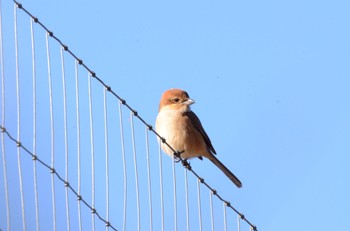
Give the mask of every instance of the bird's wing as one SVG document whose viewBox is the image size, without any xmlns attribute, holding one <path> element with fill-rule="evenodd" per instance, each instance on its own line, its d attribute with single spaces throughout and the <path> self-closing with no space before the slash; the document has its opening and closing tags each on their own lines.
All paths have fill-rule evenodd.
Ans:
<svg viewBox="0 0 350 231">
<path fill-rule="evenodd" d="M 192 121 L 195 128 L 202 136 L 209 150 L 214 154 L 216 154 L 216 152 L 211 142 L 209 137 L 205 131 L 199 119 L 195 113 L 191 111 L 189 111 L 185 113 L 190 119 Z"/>
</svg>

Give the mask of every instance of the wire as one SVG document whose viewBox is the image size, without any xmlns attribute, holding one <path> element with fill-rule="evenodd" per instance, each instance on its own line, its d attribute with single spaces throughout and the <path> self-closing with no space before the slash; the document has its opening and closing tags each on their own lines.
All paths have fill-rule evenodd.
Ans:
<svg viewBox="0 0 350 231">
<path fill-rule="evenodd" d="M 35 48 L 34 35 L 33 20 L 34 19 L 30 18 L 31 39 L 32 53 L 32 66 L 33 86 L 32 90 L 33 92 L 33 153 L 36 153 L 36 75 Z M 36 162 L 33 158 L 33 172 L 35 203 L 35 214 L 36 226 L 36 230 L 39 231 L 39 213 L 38 198 L 37 177 Z"/>
<path fill-rule="evenodd" d="M 108 142 L 108 133 L 107 118 L 107 114 L 106 95 L 106 90 L 107 89 L 103 88 L 103 97 L 104 115 L 104 128 L 105 136 L 104 134 L 105 144 L 105 157 L 106 173 L 105 171 L 106 179 L 106 220 L 109 221 L 109 155 Z M 106 225 L 106 230 L 109 230 L 109 222 Z"/>
<path fill-rule="evenodd" d="M 150 157 L 149 147 L 148 130 L 149 132 L 148 128 L 145 128 L 146 146 L 146 150 L 147 168 L 148 188 L 149 202 L 149 223 L 150 229 L 148 230 L 152 231 L 153 229 L 153 224 L 152 207 L 152 197 L 151 184 L 151 180 Z"/>
<path fill-rule="evenodd" d="M 140 207 L 139 190 L 139 186 L 138 173 L 136 149 L 135 138 L 134 126 L 133 113 L 131 113 L 130 116 L 131 129 L 132 143 L 133 150 L 134 164 L 135 183 L 136 197 L 137 215 L 137 225 L 139 231 L 140 229 Z"/>
<path fill-rule="evenodd" d="M 1 71 L 2 93 L 2 101 L 1 105 L 2 111 L 2 120 L 1 122 L 2 126 L 5 126 L 5 84 L 4 69 L 4 65 L 3 44 L 3 40 L 2 19 L 2 4 L 1 0 L 0 1 L 0 63 Z M 6 217 L 7 231 L 10 231 L 10 215 L 9 198 L 8 187 L 7 172 L 7 168 L 5 152 L 5 146 L 4 135 L 3 131 L 1 135 L 2 151 L 3 175 L 4 179 L 5 198 L 6 212 Z"/>
<path fill-rule="evenodd" d="M 138 118 L 146 127 L 156 135 L 163 145 L 167 146 L 172 150 L 174 154 L 183 165 L 185 167 L 190 171 L 210 190 L 214 190 L 214 189 L 205 182 L 203 178 L 202 178 L 194 171 L 189 163 L 185 160 L 180 157 L 179 153 L 170 146 L 163 137 L 162 137 L 139 115 L 137 111 L 132 108 L 126 101 L 126 100 L 120 97 L 117 93 L 113 91 L 111 87 L 104 82 L 101 78 L 99 78 L 97 74 L 84 63 L 82 59 L 80 59 L 57 37 L 44 25 L 39 21 L 37 17 L 35 17 L 28 11 L 21 4 L 14 0 L 13 1 L 17 6 L 18 8 L 23 10 L 26 14 L 33 18 L 35 22 L 39 24 L 43 29 L 47 31 L 48 34 L 62 46 L 64 47 L 64 50 L 68 52 L 71 56 L 77 60 L 79 64 L 87 70 L 93 78 L 94 78 L 101 84 L 115 97 L 120 101 L 120 103 L 130 110 L 134 116 Z M 231 203 L 223 199 L 215 190 L 216 197 L 223 202 L 227 203 L 227 207 L 228 207 L 238 214 L 241 218 L 251 226 L 254 231 L 257 231 L 257 227 L 250 222 L 246 217 L 231 205 Z M 125 227 L 125 221 L 124 223 L 124 229 Z M 125 214 L 124 217 L 125 220 Z"/>
<path fill-rule="evenodd" d="M 81 195 L 81 159 L 80 140 L 80 118 L 79 99 L 79 92 L 78 67 L 78 63 L 76 60 L 75 65 L 75 90 L 76 96 L 75 94 L 76 102 L 76 114 L 77 134 L 77 166 L 78 184 L 78 195 Z M 82 198 L 78 197 L 78 216 L 79 230 L 82 231 L 82 226 L 81 207 L 81 199 Z"/>
<path fill-rule="evenodd" d="M 15 47 L 16 67 L 16 89 L 17 109 L 17 140 L 20 140 L 20 96 L 19 75 L 19 56 L 18 43 L 17 22 L 17 8 L 15 5 L 14 12 L 14 22 L 15 42 Z M 20 150 L 20 145 L 18 145 L 17 148 L 18 174 L 19 172 L 19 181 L 21 200 L 22 218 L 22 222 L 23 230 L 25 231 L 26 229 L 26 224 L 25 207 L 24 196 L 23 187 L 22 170 L 21 163 Z"/>
<path fill-rule="evenodd" d="M 43 166 L 52 172 L 58 179 L 60 181 L 70 189 L 72 193 L 76 195 L 79 200 L 83 202 L 91 211 L 92 212 L 94 212 L 97 217 L 107 225 L 107 221 L 103 218 L 102 217 L 97 210 L 94 210 L 92 206 L 84 199 L 83 199 L 82 195 L 78 194 L 76 190 L 71 186 L 69 182 L 65 181 L 63 177 L 56 171 L 50 167 L 50 166 L 35 155 L 24 146 L 6 130 L 6 128 L 0 125 L 1 132 L 6 134 L 19 148 L 21 148 L 28 154 L 37 161 Z M 110 223 L 110 228 L 116 231 L 118 230 L 111 224 Z"/>
<path fill-rule="evenodd" d="M 64 126 L 64 131 L 65 161 L 65 180 L 68 181 L 69 158 L 68 157 L 68 141 L 67 122 L 67 108 L 66 103 L 67 105 L 66 94 L 66 88 L 65 73 L 64 58 L 63 51 L 63 47 L 61 47 L 60 52 L 61 57 L 62 73 L 62 80 L 63 100 L 63 106 Z M 65 189 L 66 205 L 66 214 L 67 230 L 69 231 L 70 229 L 70 220 L 69 205 L 69 201 L 68 188 L 67 185 Z"/>
</svg>

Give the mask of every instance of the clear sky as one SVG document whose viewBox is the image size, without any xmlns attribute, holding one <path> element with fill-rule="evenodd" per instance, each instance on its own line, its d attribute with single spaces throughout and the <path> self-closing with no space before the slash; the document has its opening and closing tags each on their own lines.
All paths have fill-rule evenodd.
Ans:
<svg viewBox="0 0 350 231">
<path fill-rule="evenodd" d="M 154 124 L 157 114 L 159 100 L 162 92 L 170 88 L 184 88 L 196 102 L 192 108 L 200 118 L 221 160 L 242 180 L 243 189 L 235 189 L 228 180 L 216 181 L 224 177 L 207 161 L 191 160 L 198 172 L 252 221 L 261 231 L 330 230 L 346 230 L 350 225 L 350 180 L 350 34 L 349 30 L 350 14 L 350 2 L 345 0 L 325 1 L 182 1 L 171 2 L 157 1 L 62 1 L 22 0 L 23 5 L 40 20 L 107 83 L 150 123 Z M 2 2 L 4 11 L 12 15 L 13 9 L 11 1 Z"/>
</svg>

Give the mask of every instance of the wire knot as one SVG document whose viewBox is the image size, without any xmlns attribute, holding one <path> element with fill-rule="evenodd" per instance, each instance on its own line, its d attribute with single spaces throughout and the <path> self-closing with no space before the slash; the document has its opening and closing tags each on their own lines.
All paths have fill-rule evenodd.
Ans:
<svg viewBox="0 0 350 231">
<path fill-rule="evenodd" d="M 37 156 L 35 155 L 33 155 L 32 158 L 32 160 L 36 161 L 37 160 Z"/>
<path fill-rule="evenodd" d="M 65 181 L 64 184 L 65 187 L 69 187 L 69 182 Z"/>
<path fill-rule="evenodd" d="M 78 195 L 77 198 L 78 201 L 81 201 L 82 200 L 82 196 L 80 195 Z"/>
<path fill-rule="evenodd" d="M 192 169 L 190 164 L 187 160 L 183 160 L 182 162 L 183 166 L 189 170 L 190 172 L 191 170 Z"/>
<path fill-rule="evenodd" d="M 181 158 L 181 153 L 182 153 L 184 152 L 177 151 L 175 152 L 174 153 L 175 157 L 180 158 Z"/>
<path fill-rule="evenodd" d="M 148 130 L 152 131 L 153 129 L 154 128 L 150 125 L 148 124 L 146 125 Z"/>
<path fill-rule="evenodd" d="M 106 90 L 110 92 L 111 91 L 111 87 L 107 85 L 105 86 L 106 88 Z"/>
<path fill-rule="evenodd" d="M 55 173 L 55 169 L 52 167 L 51 166 L 50 171 L 53 175 Z"/>
<path fill-rule="evenodd" d="M 67 45 L 63 45 L 63 48 L 66 52 L 68 50 L 68 46 Z"/>
<path fill-rule="evenodd" d="M 80 59 L 77 59 L 79 65 L 82 65 L 83 63 L 84 62 Z"/>
<path fill-rule="evenodd" d="M 37 17 L 33 17 L 33 21 L 36 23 L 38 23 L 38 21 L 39 21 Z"/>
<path fill-rule="evenodd" d="M 138 116 L 138 112 L 136 110 L 132 110 L 132 114 L 135 116 Z"/>
<path fill-rule="evenodd" d="M 47 32 L 51 38 L 52 36 L 53 38 L 53 32 L 51 31 L 47 31 Z"/>
<path fill-rule="evenodd" d="M 96 73 L 92 71 L 90 73 L 92 77 L 96 77 Z"/>
<path fill-rule="evenodd" d="M 95 214 L 96 213 L 96 209 L 94 208 L 92 208 L 91 211 L 92 214 Z"/>
<path fill-rule="evenodd" d="M 16 146 L 18 147 L 22 147 L 22 146 L 21 142 L 17 141 L 19 142 L 16 142 Z"/>
</svg>

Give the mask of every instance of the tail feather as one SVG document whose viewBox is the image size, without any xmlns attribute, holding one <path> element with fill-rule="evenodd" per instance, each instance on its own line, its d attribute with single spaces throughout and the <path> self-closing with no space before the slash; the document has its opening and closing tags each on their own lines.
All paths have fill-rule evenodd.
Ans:
<svg viewBox="0 0 350 231">
<path fill-rule="evenodd" d="M 222 163 L 213 155 L 211 155 L 209 159 L 227 176 L 238 188 L 240 188 L 242 187 L 242 183 L 241 182 L 226 166 Z"/>
</svg>

